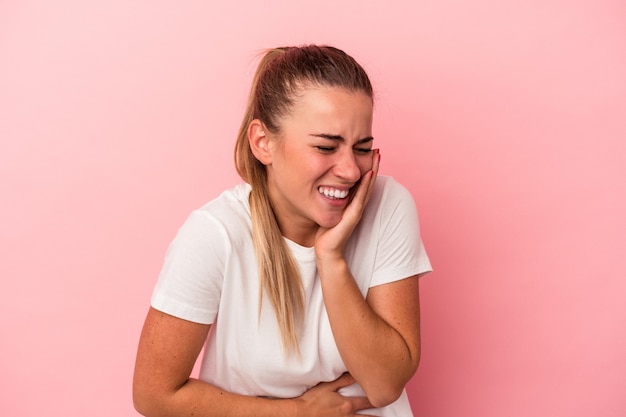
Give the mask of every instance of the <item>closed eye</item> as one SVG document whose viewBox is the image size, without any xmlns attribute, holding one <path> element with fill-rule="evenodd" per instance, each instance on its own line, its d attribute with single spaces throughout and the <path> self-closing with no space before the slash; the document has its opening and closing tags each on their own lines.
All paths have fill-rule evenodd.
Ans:
<svg viewBox="0 0 626 417">
<path fill-rule="evenodd" d="M 322 152 L 327 153 L 333 152 L 336 148 L 335 147 L 319 146 L 315 146 L 315 148 Z"/>
</svg>

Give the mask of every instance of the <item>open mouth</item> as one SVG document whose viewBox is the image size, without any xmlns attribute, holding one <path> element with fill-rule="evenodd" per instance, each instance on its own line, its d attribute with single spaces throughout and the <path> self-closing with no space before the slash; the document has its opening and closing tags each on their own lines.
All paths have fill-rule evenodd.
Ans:
<svg viewBox="0 0 626 417">
<path fill-rule="evenodd" d="M 329 187 L 319 187 L 318 189 L 319 193 L 330 199 L 342 199 L 346 198 L 349 194 L 349 190 L 347 189 L 340 189 Z"/>
</svg>

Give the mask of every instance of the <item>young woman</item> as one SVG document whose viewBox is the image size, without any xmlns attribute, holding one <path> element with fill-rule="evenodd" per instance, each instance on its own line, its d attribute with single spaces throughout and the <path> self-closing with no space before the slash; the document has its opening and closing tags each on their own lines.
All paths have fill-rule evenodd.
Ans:
<svg viewBox="0 0 626 417">
<path fill-rule="evenodd" d="M 282 47 L 268 51 L 259 64 L 235 149 L 236 168 L 245 182 L 191 213 L 168 250 L 139 342 L 134 381 L 134 407 L 145 416 L 183 416 L 324 417 L 363 415 L 393 417 L 408 417 L 412 415 L 404 387 L 417 369 L 420 352 L 418 277 L 431 269 L 421 241 L 414 202 L 407 190 L 389 177 L 378 176 L 380 153 L 372 144 L 373 91 L 365 71 L 352 57 L 331 46 Z M 206 341 L 199 379 L 190 378 L 191 370 Z"/>
</svg>

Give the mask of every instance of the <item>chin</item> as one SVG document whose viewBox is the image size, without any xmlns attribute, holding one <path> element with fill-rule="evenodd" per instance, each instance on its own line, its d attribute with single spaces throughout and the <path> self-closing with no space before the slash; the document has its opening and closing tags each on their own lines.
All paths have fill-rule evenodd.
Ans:
<svg viewBox="0 0 626 417">
<path fill-rule="evenodd" d="M 333 218 L 335 217 L 331 218 L 324 219 L 318 222 L 318 225 L 323 228 L 329 229 L 335 226 L 341 221 L 341 217 Z"/>
</svg>

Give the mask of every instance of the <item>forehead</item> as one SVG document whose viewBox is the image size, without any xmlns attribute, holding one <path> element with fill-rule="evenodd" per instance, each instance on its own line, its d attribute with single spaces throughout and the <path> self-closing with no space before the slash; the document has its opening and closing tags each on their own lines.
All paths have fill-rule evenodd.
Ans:
<svg viewBox="0 0 626 417">
<path fill-rule="evenodd" d="M 371 123 L 373 111 L 373 105 L 372 98 L 363 92 L 359 91 L 350 91 L 342 88 L 328 87 L 309 87 L 301 89 L 295 97 L 290 110 L 290 114 L 286 119 L 290 118 L 299 120 L 300 122 L 313 121 L 319 122 L 324 121 L 330 122 L 335 121 L 343 121 L 353 123 Z"/>
</svg>

